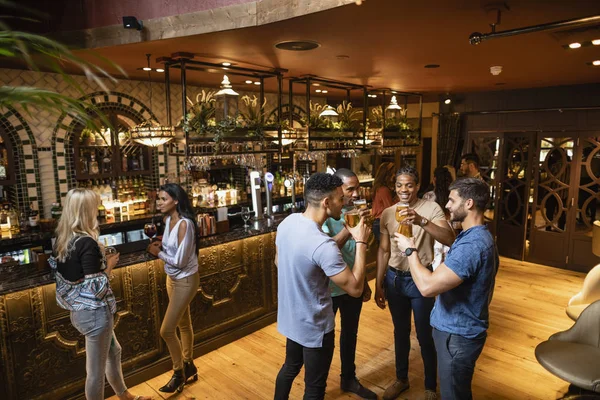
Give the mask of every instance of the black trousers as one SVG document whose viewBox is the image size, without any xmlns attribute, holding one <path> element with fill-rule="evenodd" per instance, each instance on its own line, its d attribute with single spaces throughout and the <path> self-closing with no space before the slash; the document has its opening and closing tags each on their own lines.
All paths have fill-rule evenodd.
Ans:
<svg viewBox="0 0 600 400">
<path fill-rule="evenodd" d="M 353 297 L 347 294 L 332 297 L 334 314 L 339 310 L 341 315 L 340 349 L 341 367 L 341 376 L 342 380 L 351 380 L 355 378 L 355 358 L 359 320 L 363 302 L 362 297 L 358 298 Z"/>
<path fill-rule="evenodd" d="M 286 358 L 284 364 L 279 372 L 276 381 L 274 400 L 280 400 L 288 399 L 291 388 L 294 380 L 299 373 L 303 365 L 305 366 L 305 385 L 304 400 L 320 400 L 324 399 L 328 374 L 333 357 L 335 337 L 335 331 L 334 330 L 324 335 L 322 348 L 311 348 L 305 347 L 293 341 L 288 338 L 286 345 Z"/>
</svg>

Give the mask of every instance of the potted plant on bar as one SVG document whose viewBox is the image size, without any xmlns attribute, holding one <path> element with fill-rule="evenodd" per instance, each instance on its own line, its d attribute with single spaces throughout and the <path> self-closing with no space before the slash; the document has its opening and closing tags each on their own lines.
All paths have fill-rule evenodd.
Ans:
<svg viewBox="0 0 600 400">
<path fill-rule="evenodd" d="M 361 127 L 360 117 L 361 111 L 353 108 L 351 103 L 344 100 L 337 108 L 338 118 L 338 122 L 334 124 L 334 130 L 337 131 L 338 135 L 342 137 L 354 137 Z"/>
<path fill-rule="evenodd" d="M 178 126 L 188 133 L 196 136 L 203 137 L 214 133 L 214 128 L 216 127 L 215 114 L 215 102 L 214 91 L 205 92 L 203 89 L 196 97 L 196 103 L 193 103 L 188 96 L 187 100 L 191 107 L 188 113 L 180 122 Z"/>
<path fill-rule="evenodd" d="M 264 132 L 266 125 L 264 120 L 265 116 L 265 108 L 268 100 L 265 98 L 262 105 L 258 106 L 258 99 L 255 95 L 251 98 L 247 95 L 240 98 L 244 104 L 244 110 L 239 111 L 238 121 L 242 127 L 247 129 L 247 133 L 249 137 L 254 137 L 261 140 L 264 138 Z"/>
</svg>

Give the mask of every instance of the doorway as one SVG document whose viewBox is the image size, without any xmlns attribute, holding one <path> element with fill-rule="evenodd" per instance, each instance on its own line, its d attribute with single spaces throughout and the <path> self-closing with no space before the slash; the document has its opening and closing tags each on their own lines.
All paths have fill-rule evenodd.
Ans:
<svg viewBox="0 0 600 400">
<path fill-rule="evenodd" d="M 511 132 L 493 133 L 469 132 L 469 150 L 478 154 L 481 160 L 481 175 L 490 185 L 491 201 L 485 214 L 491 232 L 496 236 L 499 253 L 507 257 L 585 272 L 589 271 L 599 260 L 591 251 L 591 236 L 593 221 L 600 219 L 600 132 Z"/>
</svg>

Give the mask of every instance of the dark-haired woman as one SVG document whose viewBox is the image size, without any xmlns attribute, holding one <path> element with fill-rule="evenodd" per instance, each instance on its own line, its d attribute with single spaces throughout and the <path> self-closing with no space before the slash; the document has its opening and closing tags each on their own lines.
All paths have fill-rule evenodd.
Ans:
<svg viewBox="0 0 600 400">
<path fill-rule="evenodd" d="M 449 221 L 450 217 L 449 212 L 445 207 L 448 201 L 450 191 L 449 188 L 453 180 L 451 172 L 445 167 L 437 167 L 434 171 L 434 177 L 433 182 L 434 186 L 434 190 L 424 194 L 423 199 L 436 202 L 443 210 L 447 220 Z M 436 240 L 434 244 L 434 259 L 431 264 L 434 271 L 445 259 L 445 257 L 449 250 L 449 246 L 446 246 Z"/>
<path fill-rule="evenodd" d="M 372 189 L 374 194 L 372 206 L 372 216 L 374 220 L 373 225 L 373 232 L 378 242 L 380 241 L 380 217 L 384 210 L 394 204 L 394 195 L 393 190 L 395 182 L 395 167 L 394 163 L 389 162 L 385 162 L 380 164 L 375 177 Z"/>
<path fill-rule="evenodd" d="M 160 332 L 167 345 L 173 364 L 174 374 L 168 383 L 159 389 L 162 392 L 172 393 L 176 391 L 180 392 L 189 379 L 197 380 L 197 370 L 193 362 L 193 344 L 194 338 L 189 306 L 197 291 L 199 283 L 195 216 L 189 198 L 181 186 L 171 183 L 160 186 L 159 193 L 158 209 L 166 216 L 165 223 L 165 230 L 161 241 L 153 242 L 148 248 L 148 252 L 164 261 L 167 276 L 166 285 L 169 302 L 161 327 Z M 176 328 L 179 328 L 181 340 L 177 337 Z"/>
</svg>

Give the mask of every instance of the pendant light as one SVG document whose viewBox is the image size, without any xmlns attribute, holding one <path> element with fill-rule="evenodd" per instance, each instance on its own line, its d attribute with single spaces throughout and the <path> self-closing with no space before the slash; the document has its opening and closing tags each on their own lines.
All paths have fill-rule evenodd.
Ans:
<svg viewBox="0 0 600 400">
<path fill-rule="evenodd" d="M 171 141 L 175 136 L 174 128 L 171 126 L 164 126 L 152 119 L 148 119 L 142 123 L 130 129 L 130 135 L 132 140 L 140 144 L 152 147 L 157 147 Z M 150 109 L 152 113 L 152 85 L 150 73 L 151 70 L 150 65 L 150 54 L 146 54 L 147 60 L 147 68 L 144 69 L 148 71 L 148 78 Z"/>
</svg>

